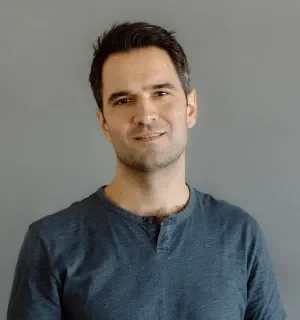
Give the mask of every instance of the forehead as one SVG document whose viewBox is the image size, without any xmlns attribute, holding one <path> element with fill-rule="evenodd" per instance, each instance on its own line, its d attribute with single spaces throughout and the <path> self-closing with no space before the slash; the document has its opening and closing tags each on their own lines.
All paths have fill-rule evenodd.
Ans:
<svg viewBox="0 0 300 320">
<path fill-rule="evenodd" d="M 176 86 L 180 86 L 180 81 L 175 68 L 167 52 L 156 47 L 150 47 L 148 48 L 144 48 L 125 53 L 119 53 L 111 55 L 105 62 L 103 68 L 102 80 L 103 88 L 103 96 L 104 98 L 112 92 L 118 90 L 128 90 L 137 91 L 142 87 L 156 83 L 170 82 Z"/>
</svg>

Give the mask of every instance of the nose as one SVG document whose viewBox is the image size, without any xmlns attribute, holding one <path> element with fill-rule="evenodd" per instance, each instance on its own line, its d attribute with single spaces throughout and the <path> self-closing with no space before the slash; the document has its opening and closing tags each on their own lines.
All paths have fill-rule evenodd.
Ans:
<svg viewBox="0 0 300 320">
<path fill-rule="evenodd" d="M 134 123 L 139 124 L 149 124 L 158 119 L 158 114 L 155 106 L 153 102 L 152 103 L 146 99 L 140 99 L 137 106 L 133 119 Z"/>
</svg>

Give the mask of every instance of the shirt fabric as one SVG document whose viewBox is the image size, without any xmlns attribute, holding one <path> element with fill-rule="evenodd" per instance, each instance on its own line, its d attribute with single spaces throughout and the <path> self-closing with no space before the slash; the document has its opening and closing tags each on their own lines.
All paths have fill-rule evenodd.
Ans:
<svg viewBox="0 0 300 320">
<path fill-rule="evenodd" d="M 190 319 L 209 320 L 282 320 L 287 318 L 282 305 L 271 261 L 263 234 L 256 220 L 242 209 L 223 200 L 218 200 L 208 194 L 203 193 L 188 185 L 190 192 L 190 198 L 187 206 L 177 214 L 170 214 L 160 225 L 155 217 L 143 217 L 123 209 L 109 199 L 104 192 L 105 186 L 100 187 L 96 192 L 60 211 L 37 220 L 29 226 L 18 257 L 7 314 L 7 320 L 27 319 L 34 320 L 86 320 L 160 320 Z"/>
</svg>

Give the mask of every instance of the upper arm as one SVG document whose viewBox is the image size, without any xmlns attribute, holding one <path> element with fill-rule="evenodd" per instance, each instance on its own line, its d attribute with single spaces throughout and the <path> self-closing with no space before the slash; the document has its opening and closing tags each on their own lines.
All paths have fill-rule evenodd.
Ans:
<svg viewBox="0 0 300 320">
<path fill-rule="evenodd" d="M 259 248 L 256 253 L 248 281 L 248 299 L 245 320 L 282 320 L 286 319 L 286 314 L 282 305 L 271 259 L 266 243 L 265 239 L 259 227 L 258 228 L 258 238 Z"/>
<path fill-rule="evenodd" d="M 58 283 L 53 274 L 50 262 L 43 243 L 34 228 L 30 226 L 26 234 L 20 250 L 17 262 L 8 306 L 7 315 L 7 320 L 26 319 L 34 320 L 38 319 L 57 320 L 62 319 L 62 313 L 60 305 L 59 290 Z"/>
</svg>

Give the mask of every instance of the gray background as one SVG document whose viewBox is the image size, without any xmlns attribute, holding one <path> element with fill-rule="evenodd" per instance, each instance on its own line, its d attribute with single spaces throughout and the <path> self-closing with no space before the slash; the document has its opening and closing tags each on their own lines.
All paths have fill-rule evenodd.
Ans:
<svg viewBox="0 0 300 320">
<path fill-rule="evenodd" d="M 1 253 L 0 276 L 0 319 L 4 319 L 15 265 L 20 246 L 29 223 L 47 214 L 52 213 L 92 193 L 101 185 L 110 182 L 114 174 L 114 150 L 104 139 L 94 112 L 96 105 L 89 87 L 88 77 L 92 54 L 92 44 L 102 31 L 118 20 L 146 20 L 178 31 L 177 37 L 184 47 L 190 62 L 193 86 L 198 89 L 198 123 L 192 130 L 187 155 L 187 181 L 198 189 L 243 207 L 259 221 L 265 233 L 271 253 L 284 304 L 290 319 L 299 319 L 300 288 L 300 238 L 299 234 L 300 180 L 300 96 L 300 0 L 259 0 L 145 1 L 55 0 L 49 1 L 35 0 L 11 1 L 1 0 L 0 9 L 0 182 L 0 249 Z"/>
</svg>

